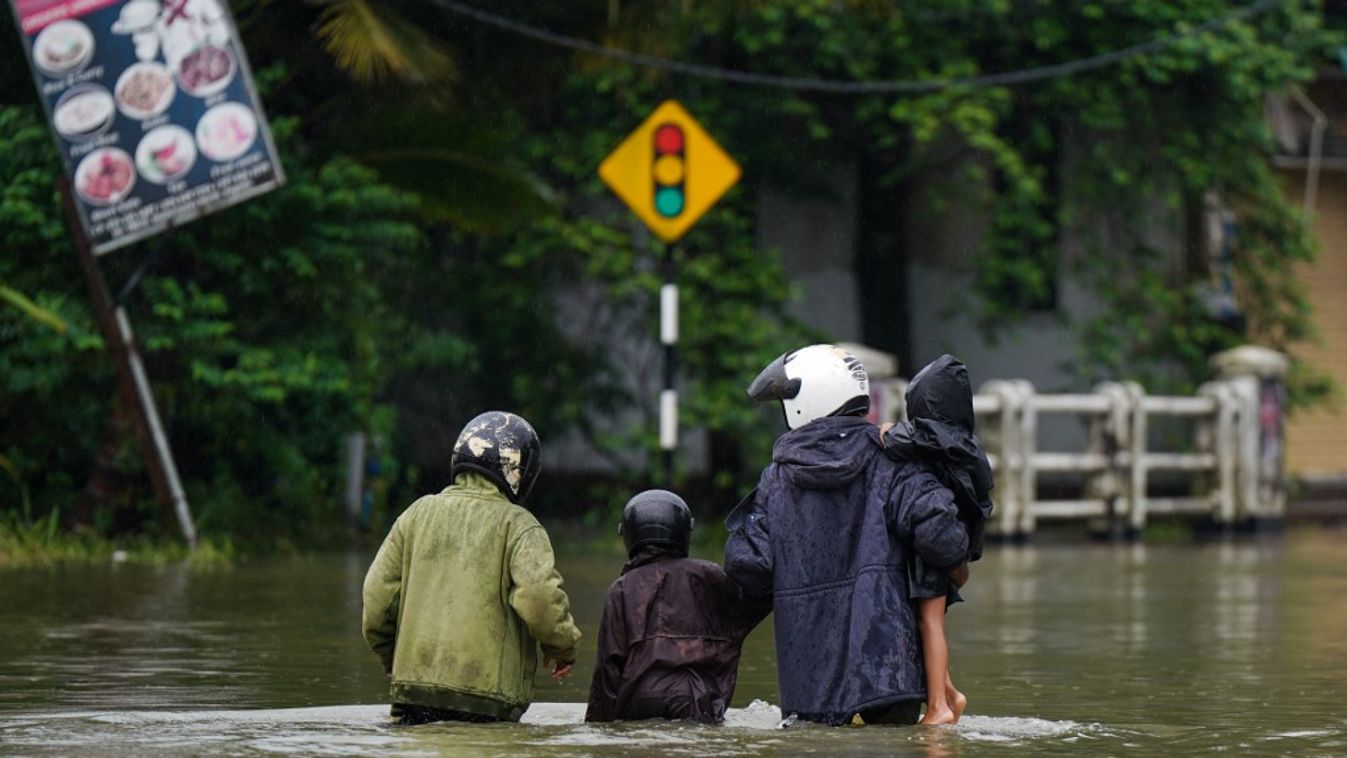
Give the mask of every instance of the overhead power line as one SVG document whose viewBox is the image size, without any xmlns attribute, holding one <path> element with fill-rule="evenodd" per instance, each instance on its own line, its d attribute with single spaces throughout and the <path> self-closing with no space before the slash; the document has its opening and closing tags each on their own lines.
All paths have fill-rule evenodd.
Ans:
<svg viewBox="0 0 1347 758">
<path fill-rule="evenodd" d="M 593 54 L 631 65 L 646 67 L 686 76 L 804 92 L 857 95 L 866 94 L 920 94 L 956 87 L 971 88 L 1018 85 L 1067 76 L 1110 66 L 1132 58 L 1167 49 L 1186 39 L 1265 13 L 1283 0 L 1260 0 L 1177 33 L 1102 54 L 1041 67 L 963 77 L 910 80 L 850 80 L 779 76 L 678 61 L 612 47 L 527 24 L 454 0 L 431 0 L 438 6 L 448 11 L 510 33 L 572 50 Z"/>
</svg>

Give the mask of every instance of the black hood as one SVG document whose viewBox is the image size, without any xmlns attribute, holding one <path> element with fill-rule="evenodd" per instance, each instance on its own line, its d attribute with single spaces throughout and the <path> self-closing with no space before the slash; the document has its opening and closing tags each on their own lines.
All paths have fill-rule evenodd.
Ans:
<svg viewBox="0 0 1347 758">
<path fill-rule="evenodd" d="M 814 490 L 835 489 L 845 486 L 865 471 L 872 457 L 879 453 L 877 428 L 863 418 L 852 416 L 832 416 L 818 419 L 780 436 L 773 447 L 773 461 L 782 466 L 793 484 L 802 488 Z"/>
<path fill-rule="evenodd" d="M 969 433 L 975 432 L 975 422 L 971 386 L 966 366 L 953 356 L 945 354 L 922 369 L 910 382 L 905 395 L 908 419 L 925 419 L 960 428 Z"/>
</svg>

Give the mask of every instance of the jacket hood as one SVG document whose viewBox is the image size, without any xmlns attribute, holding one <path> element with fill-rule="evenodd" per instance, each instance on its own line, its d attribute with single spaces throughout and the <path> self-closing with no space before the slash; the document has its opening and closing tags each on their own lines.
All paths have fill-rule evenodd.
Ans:
<svg viewBox="0 0 1347 758">
<path fill-rule="evenodd" d="M 936 421 L 972 433 L 975 428 L 971 386 L 966 365 L 949 354 L 945 354 L 923 368 L 909 383 L 905 396 L 908 418 Z"/>
<path fill-rule="evenodd" d="M 880 452 L 877 428 L 864 418 L 853 416 L 837 416 L 820 418 L 779 437 L 773 447 L 773 462 L 781 465 L 789 479 L 797 486 L 811 490 L 833 489 L 845 486 L 866 471 L 872 457 Z"/>
<path fill-rule="evenodd" d="M 898 460 L 919 460 L 935 467 L 942 482 L 955 496 L 955 500 L 966 523 L 976 525 L 976 530 L 970 529 L 970 560 L 977 560 L 981 554 L 981 528 L 992 515 L 993 506 L 990 496 L 994 483 L 991 467 L 980 441 L 974 433 L 974 418 L 971 388 L 966 367 L 951 355 L 944 355 L 921 370 L 912 380 L 906 394 L 908 422 L 896 425 L 887 434 L 884 441 L 886 452 Z"/>
</svg>

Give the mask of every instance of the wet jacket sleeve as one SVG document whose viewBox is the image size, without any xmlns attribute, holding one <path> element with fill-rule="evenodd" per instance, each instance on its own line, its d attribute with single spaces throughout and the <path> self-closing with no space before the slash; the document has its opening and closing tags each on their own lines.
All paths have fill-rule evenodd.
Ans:
<svg viewBox="0 0 1347 758">
<path fill-rule="evenodd" d="M 767 513 L 760 494 L 762 490 L 761 486 L 753 491 L 731 512 L 726 522 L 728 533 L 725 558 L 725 572 L 749 595 L 766 595 L 771 593 L 773 586 L 773 564 Z"/>
<path fill-rule="evenodd" d="M 371 649 L 380 659 L 387 674 L 392 672 L 402 577 L 403 542 L 400 518 L 383 542 L 365 578 L 362 594 L 363 598 L 362 628 L 363 636 Z"/>
<path fill-rule="evenodd" d="M 540 643 L 544 656 L 565 663 L 574 663 L 576 656 L 576 648 L 581 636 L 570 612 L 568 596 L 562 588 L 562 579 L 555 567 L 555 559 L 550 541 L 541 526 L 532 526 L 521 533 L 514 545 L 510 559 L 510 576 L 512 583 L 509 599 L 510 605 L 525 623 L 530 632 Z"/>
<path fill-rule="evenodd" d="M 773 598 L 771 594 L 750 594 L 730 578 L 723 589 L 722 605 L 724 617 L 732 620 L 735 631 L 735 641 L 741 644 L 748 636 L 773 610 Z"/>
<path fill-rule="evenodd" d="M 910 539 L 917 554 L 924 562 L 942 571 L 950 570 L 967 560 L 968 534 L 958 517 L 958 510 L 951 492 L 932 475 L 922 474 L 907 478 L 896 487 L 890 504 L 894 518 L 895 529 L 900 539 Z"/>
<path fill-rule="evenodd" d="M 610 722 L 618 719 L 619 698 L 628 647 L 627 631 L 624 616 L 623 595 L 621 585 L 615 583 L 608 593 L 599 629 L 598 649 L 585 718 L 586 722 Z"/>
</svg>

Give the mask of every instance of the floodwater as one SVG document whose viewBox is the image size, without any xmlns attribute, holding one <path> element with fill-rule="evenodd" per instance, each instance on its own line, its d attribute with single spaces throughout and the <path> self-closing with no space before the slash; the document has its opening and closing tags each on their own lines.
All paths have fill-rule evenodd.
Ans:
<svg viewBox="0 0 1347 758">
<path fill-rule="evenodd" d="M 1198 545 L 1085 544 L 1000 547 L 990 551 L 948 619 L 956 682 L 970 697 L 969 711 L 959 726 L 930 728 L 780 726 L 770 622 L 749 638 L 734 709 L 722 727 L 655 722 L 586 727 L 582 719 L 601 595 L 621 564 L 618 556 L 563 552 L 560 561 L 588 647 L 572 679 L 557 685 L 541 677 L 536 702 L 522 724 L 393 726 L 386 720 L 385 678 L 358 636 L 360 589 L 368 554 L 248 562 L 210 571 L 121 567 L 0 572 L 0 753 L 9 756 L 285 756 L 816 755 L 1189 755 L 1201 753 L 1347 756 L 1347 532 L 1303 532 L 1277 538 Z"/>
</svg>

